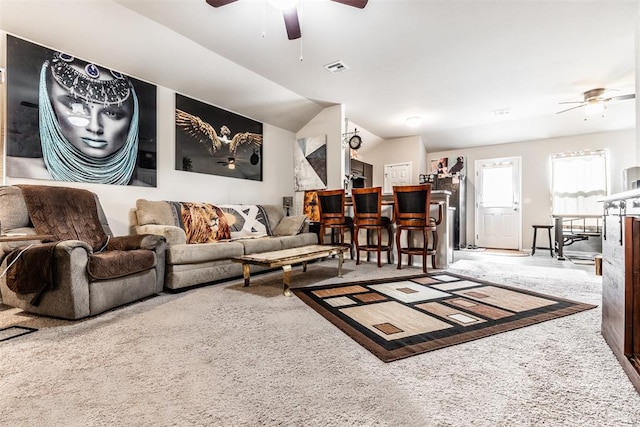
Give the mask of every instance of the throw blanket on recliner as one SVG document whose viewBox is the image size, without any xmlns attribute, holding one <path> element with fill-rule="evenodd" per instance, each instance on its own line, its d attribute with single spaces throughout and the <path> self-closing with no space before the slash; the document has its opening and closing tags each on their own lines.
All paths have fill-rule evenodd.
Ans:
<svg viewBox="0 0 640 427">
<path fill-rule="evenodd" d="M 108 237 L 100 221 L 94 194 L 87 190 L 64 187 L 20 185 L 30 218 L 37 233 L 47 235 L 53 235 L 57 241 L 68 240 L 80 240 L 90 245 L 95 252 L 101 250 L 107 242 Z"/>
<path fill-rule="evenodd" d="M 57 241 L 68 240 L 79 240 L 88 244 L 97 252 L 107 244 L 108 237 L 100 221 L 94 194 L 86 190 L 62 187 L 17 185 L 21 188 L 31 221 L 37 234 L 53 235 L 53 243 L 38 244 L 26 249 L 18 248 L 8 255 L 6 264 L 12 266 L 7 273 L 7 287 L 17 293 L 37 293 L 31 301 L 31 305 L 38 305 L 39 299 L 45 291 L 54 287 L 53 274 L 53 253 Z"/>
<path fill-rule="evenodd" d="M 31 301 L 32 305 L 37 306 L 40 298 L 45 291 L 54 287 L 53 252 L 57 242 L 36 245 L 26 250 L 19 248 L 8 254 L 7 259 L 7 265 L 11 265 L 7 272 L 6 284 L 9 289 L 17 293 L 25 294 L 30 293 L 37 293 Z"/>
</svg>

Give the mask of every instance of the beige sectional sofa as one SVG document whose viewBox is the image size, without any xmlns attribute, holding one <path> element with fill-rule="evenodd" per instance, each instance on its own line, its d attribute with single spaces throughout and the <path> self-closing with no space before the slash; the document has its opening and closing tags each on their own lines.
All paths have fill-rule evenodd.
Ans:
<svg viewBox="0 0 640 427">
<path fill-rule="evenodd" d="M 204 203 L 157 201 L 138 199 L 131 216 L 132 234 L 153 234 L 164 236 L 167 242 L 164 288 L 169 290 L 173 290 L 211 283 L 242 276 L 242 264 L 232 262 L 232 258 L 248 254 L 300 247 L 319 243 L 317 235 L 308 231 L 304 216 L 286 216 L 282 207 L 277 205 L 215 205 Z M 194 212 L 206 212 L 207 220 L 198 222 L 184 212 L 190 209 Z M 228 236 L 216 234 L 223 228 L 219 221 L 224 222 L 231 230 Z M 252 272 L 264 269 L 253 265 Z"/>
</svg>

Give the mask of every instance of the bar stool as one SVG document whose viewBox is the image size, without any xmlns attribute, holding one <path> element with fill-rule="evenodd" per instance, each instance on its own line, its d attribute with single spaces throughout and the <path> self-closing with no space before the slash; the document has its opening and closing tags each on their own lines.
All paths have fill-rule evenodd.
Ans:
<svg viewBox="0 0 640 427">
<path fill-rule="evenodd" d="M 326 190 L 318 191 L 317 194 L 320 219 L 319 241 L 321 245 L 324 244 L 324 240 L 326 229 L 331 229 L 331 243 L 335 245 L 336 241 L 335 231 L 339 232 L 339 245 L 345 245 L 344 238 L 345 231 L 349 231 L 350 237 L 348 245 L 350 249 L 350 256 L 352 260 L 354 256 L 354 223 L 353 218 L 349 216 L 345 216 L 345 189 L 338 189 L 336 190 Z"/>
<path fill-rule="evenodd" d="M 402 268 L 402 254 L 408 254 L 408 265 L 411 266 L 413 255 L 422 255 L 423 272 L 427 273 L 426 256 L 432 256 L 432 267 L 436 269 L 436 251 L 438 239 L 437 227 L 442 217 L 442 205 L 439 206 L 439 221 L 430 216 L 431 198 L 431 184 L 417 185 L 393 186 L 394 204 L 394 222 L 396 226 L 396 245 L 398 253 L 398 269 Z M 412 245 L 412 232 L 422 232 L 422 245 L 418 246 Z M 401 247 L 401 234 L 404 229 L 407 235 L 407 246 Z M 433 237 L 432 247 L 429 247 L 429 232 Z"/>
<path fill-rule="evenodd" d="M 550 249 L 550 254 L 553 258 L 553 246 L 551 232 L 553 225 L 532 225 L 534 231 L 532 248 L 531 255 L 534 255 L 536 249 Z M 536 247 L 537 233 L 538 229 L 545 229 L 548 231 L 549 247 Z"/>
<path fill-rule="evenodd" d="M 381 252 L 386 250 L 388 263 L 392 264 L 392 253 L 393 237 L 392 222 L 390 218 L 382 215 L 382 191 L 381 187 L 353 188 L 352 193 L 354 216 L 354 234 L 356 253 L 356 266 L 360 261 L 360 251 L 367 251 L 367 256 L 370 252 L 377 251 L 377 258 L 378 267 L 381 267 Z M 359 232 L 361 228 L 367 231 L 367 241 L 366 245 L 359 245 Z M 382 230 L 386 229 L 388 234 L 388 240 L 387 245 L 382 245 Z M 373 243 L 371 237 L 371 231 L 376 231 L 377 237 L 377 244 Z"/>
</svg>

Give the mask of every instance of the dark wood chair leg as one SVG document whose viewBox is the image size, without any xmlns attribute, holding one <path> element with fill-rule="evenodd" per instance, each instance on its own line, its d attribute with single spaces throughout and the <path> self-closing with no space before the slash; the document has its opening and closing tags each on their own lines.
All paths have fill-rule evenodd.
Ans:
<svg viewBox="0 0 640 427">
<path fill-rule="evenodd" d="M 388 236 L 388 248 L 387 252 L 388 260 L 388 264 L 392 264 L 393 262 L 393 251 L 392 253 L 393 246 L 392 248 L 393 242 L 393 231 L 391 223 L 387 228 Z"/>
<path fill-rule="evenodd" d="M 356 259 L 356 265 L 359 265 L 360 263 L 360 252 L 358 236 L 359 236 L 359 229 L 356 225 L 355 230 L 355 239 Z"/>
<path fill-rule="evenodd" d="M 396 245 L 398 252 L 398 258 L 397 269 L 401 269 L 402 268 L 401 264 L 402 260 L 401 239 L 402 228 L 398 227 L 396 231 Z"/>
<path fill-rule="evenodd" d="M 377 263 L 378 267 L 381 267 L 381 255 L 382 235 L 382 231 L 379 227 L 377 230 Z"/>
<path fill-rule="evenodd" d="M 350 228 L 349 226 L 350 239 L 352 240 L 349 240 L 349 255 L 353 260 L 353 247 L 355 244 L 353 240 L 353 224 Z"/>
<path fill-rule="evenodd" d="M 428 245 L 428 229 L 424 227 L 423 232 L 423 254 L 422 258 L 423 272 L 427 274 L 427 255 L 429 250 Z"/>
<path fill-rule="evenodd" d="M 432 257 L 432 268 L 434 269 L 438 268 L 436 266 L 436 250 L 438 243 L 438 236 L 437 231 L 434 230 L 432 233 L 433 237 L 433 253 L 431 257 Z"/>
</svg>

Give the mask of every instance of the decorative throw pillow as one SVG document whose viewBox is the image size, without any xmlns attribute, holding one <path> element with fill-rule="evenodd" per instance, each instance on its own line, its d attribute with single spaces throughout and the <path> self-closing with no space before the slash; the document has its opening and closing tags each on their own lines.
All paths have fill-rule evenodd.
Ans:
<svg viewBox="0 0 640 427">
<path fill-rule="evenodd" d="M 171 225 L 175 225 L 175 220 L 170 203 L 163 201 L 153 201 L 142 199 L 138 199 L 136 202 L 136 216 L 138 225 L 156 224 Z"/>
<path fill-rule="evenodd" d="M 259 205 L 219 205 L 227 218 L 231 239 L 250 237 L 262 237 L 270 234 L 270 227 L 263 207 Z"/>
<path fill-rule="evenodd" d="M 304 227 L 307 217 L 303 215 L 299 216 L 287 216 L 283 218 L 274 230 L 273 234 L 276 236 L 286 236 L 295 235 L 301 232 Z"/>
<path fill-rule="evenodd" d="M 187 239 L 187 243 L 208 243 L 231 238 L 227 218 L 224 213 L 219 207 L 206 203 L 182 202 L 181 207 L 182 224 L 186 234 Z"/>
</svg>

